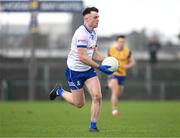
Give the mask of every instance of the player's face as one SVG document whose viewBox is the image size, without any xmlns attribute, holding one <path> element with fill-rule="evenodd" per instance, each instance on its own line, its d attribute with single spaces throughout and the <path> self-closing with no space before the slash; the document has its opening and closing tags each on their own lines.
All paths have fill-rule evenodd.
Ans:
<svg viewBox="0 0 180 138">
<path fill-rule="evenodd" d="M 124 38 L 120 38 L 117 40 L 118 46 L 118 48 L 121 49 L 123 48 L 125 43 L 125 39 Z"/>
<path fill-rule="evenodd" d="M 97 28 L 98 26 L 99 20 L 99 16 L 97 12 L 92 11 L 89 15 L 89 25 L 93 28 Z"/>
</svg>

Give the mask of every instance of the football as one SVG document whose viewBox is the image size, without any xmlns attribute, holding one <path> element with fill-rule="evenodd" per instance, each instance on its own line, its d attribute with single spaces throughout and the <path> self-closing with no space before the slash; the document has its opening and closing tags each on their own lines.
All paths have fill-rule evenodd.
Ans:
<svg viewBox="0 0 180 138">
<path fill-rule="evenodd" d="M 107 57 L 102 61 L 102 65 L 105 65 L 112 66 L 108 69 L 112 71 L 117 71 L 118 69 L 119 63 L 117 59 L 113 57 Z"/>
</svg>

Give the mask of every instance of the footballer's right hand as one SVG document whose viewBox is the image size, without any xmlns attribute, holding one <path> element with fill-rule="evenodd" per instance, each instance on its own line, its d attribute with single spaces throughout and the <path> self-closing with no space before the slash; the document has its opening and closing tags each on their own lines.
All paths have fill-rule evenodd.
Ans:
<svg viewBox="0 0 180 138">
<path fill-rule="evenodd" d="M 109 75 L 113 73 L 114 72 L 108 69 L 112 66 L 104 65 L 100 65 L 98 68 L 100 71 L 104 73 Z"/>
</svg>

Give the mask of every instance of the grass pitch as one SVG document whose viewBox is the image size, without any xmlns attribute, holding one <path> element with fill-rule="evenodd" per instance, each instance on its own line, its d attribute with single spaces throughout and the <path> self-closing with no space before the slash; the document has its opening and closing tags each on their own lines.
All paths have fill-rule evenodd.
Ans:
<svg viewBox="0 0 180 138">
<path fill-rule="evenodd" d="M 98 123 L 98 126 L 101 132 L 99 133 L 92 133 L 88 132 L 88 128 L 90 115 L 90 102 L 87 102 L 85 106 L 81 109 L 74 108 L 74 107 L 64 102 L 57 101 L 53 102 L 0 102 L 0 137 L 180 137 L 180 101 L 167 102 L 147 101 L 149 102 L 137 101 L 139 102 L 131 101 L 126 101 L 120 102 L 119 108 L 121 112 L 121 115 L 117 117 L 112 117 L 111 113 L 110 102 L 108 101 L 103 101 L 102 109 L 100 119 Z"/>
</svg>

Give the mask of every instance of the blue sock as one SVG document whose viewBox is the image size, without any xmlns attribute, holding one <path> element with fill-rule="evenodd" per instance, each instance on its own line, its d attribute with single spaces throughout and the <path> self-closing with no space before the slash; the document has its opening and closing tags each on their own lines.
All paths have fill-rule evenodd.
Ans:
<svg viewBox="0 0 180 138">
<path fill-rule="evenodd" d="M 57 95 L 61 96 L 64 92 L 64 90 L 62 89 L 57 89 L 56 92 Z"/>
<path fill-rule="evenodd" d="M 90 124 L 90 126 L 88 127 L 92 128 L 96 128 L 96 122 L 95 121 L 91 121 Z"/>
</svg>

